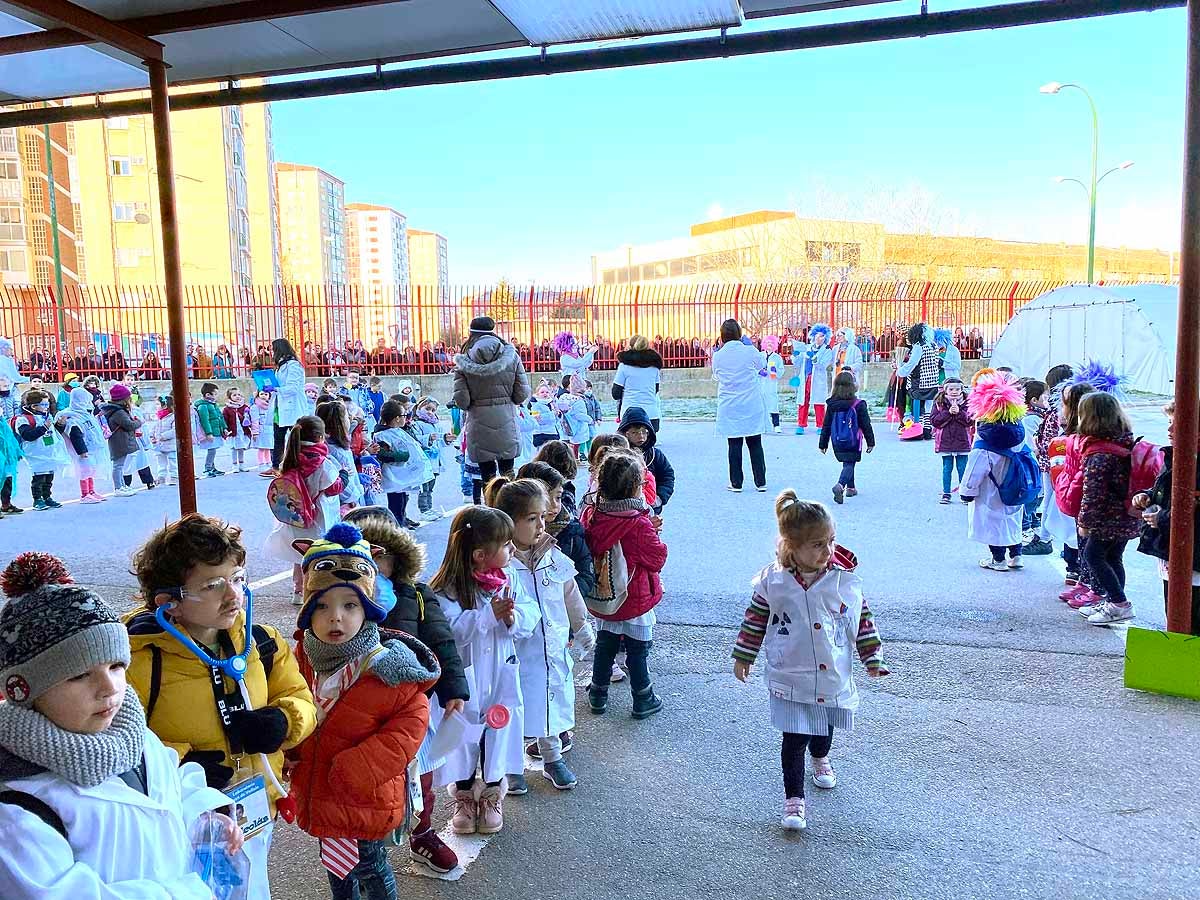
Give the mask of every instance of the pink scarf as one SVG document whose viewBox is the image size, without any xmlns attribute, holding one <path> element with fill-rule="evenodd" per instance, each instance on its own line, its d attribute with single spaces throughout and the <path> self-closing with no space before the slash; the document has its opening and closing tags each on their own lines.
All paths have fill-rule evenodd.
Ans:
<svg viewBox="0 0 1200 900">
<path fill-rule="evenodd" d="M 299 469 L 303 477 L 307 478 L 320 468 L 328 456 L 329 451 L 327 445 L 323 441 L 318 443 L 302 442 L 299 454 Z"/>
<path fill-rule="evenodd" d="M 508 584 L 508 578 L 506 572 L 502 569 L 494 568 L 486 571 L 472 571 L 472 578 L 485 592 L 492 593 L 498 592 Z"/>
</svg>

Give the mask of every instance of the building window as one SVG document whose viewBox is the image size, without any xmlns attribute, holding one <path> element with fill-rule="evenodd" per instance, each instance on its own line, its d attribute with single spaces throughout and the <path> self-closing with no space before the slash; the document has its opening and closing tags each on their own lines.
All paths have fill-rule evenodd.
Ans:
<svg viewBox="0 0 1200 900">
<path fill-rule="evenodd" d="M 130 159 L 127 157 L 110 157 L 110 173 L 114 176 L 126 176 L 131 175 L 131 170 Z"/>
<path fill-rule="evenodd" d="M 17 153 L 17 138 L 15 129 L 5 129 L 0 132 L 0 152 L 13 153 Z"/>
<path fill-rule="evenodd" d="M 109 130 L 127 130 L 129 127 L 129 121 L 127 117 L 113 117 L 106 120 L 106 125 Z"/>
<path fill-rule="evenodd" d="M 21 250 L 0 250 L 0 270 L 15 272 L 24 272 L 26 267 L 26 260 L 25 251 Z"/>
<path fill-rule="evenodd" d="M 140 259 L 140 255 L 137 249 L 133 248 L 118 248 L 116 252 L 117 262 L 118 266 L 124 268 L 135 268 L 139 265 Z"/>
<path fill-rule="evenodd" d="M 806 257 L 808 261 L 827 264 L 845 264 L 856 265 L 860 262 L 861 245 L 856 243 L 846 243 L 823 241 L 806 241 Z"/>
<path fill-rule="evenodd" d="M 113 218 L 115 222 L 133 222 L 135 219 L 135 204 L 130 202 L 120 202 L 114 203 L 113 210 Z"/>
<path fill-rule="evenodd" d="M 14 160 L 0 160 L 0 179 L 9 180 L 17 180 L 20 176 L 19 164 Z"/>
</svg>

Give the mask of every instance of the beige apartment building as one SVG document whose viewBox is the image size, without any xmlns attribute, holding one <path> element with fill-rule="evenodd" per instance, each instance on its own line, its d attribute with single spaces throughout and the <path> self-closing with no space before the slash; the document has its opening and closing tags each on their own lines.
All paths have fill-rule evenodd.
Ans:
<svg viewBox="0 0 1200 900">
<path fill-rule="evenodd" d="M 410 342 L 411 324 L 408 310 L 409 298 L 409 250 L 407 220 L 404 215 L 389 207 L 363 203 L 350 203 L 346 207 L 347 245 L 349 281 L 359 287 L 355 333 L 370 348 L 381 338 L 403 346 Z"/>
<path fill-rule="evenodd" d="M 457 334 L 458 314 L 451 306 L 448 267 L 448 240 L 439 233 L 409 228 L 408 234 L 410 272 L 410 282 L 412 286 L 411 341 L 416 344 L 443 340 L 445 336 Z M 419 306 L 419 316 L 416 311 Z"/>
</svg>

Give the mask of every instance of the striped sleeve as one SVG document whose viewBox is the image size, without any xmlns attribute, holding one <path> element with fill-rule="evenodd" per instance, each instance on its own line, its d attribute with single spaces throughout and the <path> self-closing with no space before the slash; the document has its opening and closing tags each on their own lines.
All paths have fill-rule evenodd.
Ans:
<svg viewBox="0 0 1200 900">
<path fill-rule="evenodd" d="M 882 660 L 882 644 L 875 623 L 873 615 L 867 603 L 864 599 L 856 643 L 857 651 L 861 661 L 869 671 L 881 674 L 889 674 L 889 670 Z"/>
<path fill-rule="evenodd" d="M 765 635 L 769 614 L 769 607 L 766 600 L 756 593 L 753 597 L 746 611 L 733 651 L 733 658 L 751 664 L 755 662 Z"/>
</svg>

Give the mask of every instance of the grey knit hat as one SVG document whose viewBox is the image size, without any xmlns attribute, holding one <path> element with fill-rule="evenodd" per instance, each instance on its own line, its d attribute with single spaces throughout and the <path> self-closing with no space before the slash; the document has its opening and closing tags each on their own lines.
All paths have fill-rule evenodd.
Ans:
<svg viewBox="0 0 1200 900">
<path fill-rule="evenodd" d="M 0 586 L 10 599 L 0 611 L 0 683 L 6 700 L 19 705 L 28 705 L 56 684 L 84 673 L 94 666 L 114 662 L 129 664 L 131 656 L 127 631 L 114 611 L 96 594 L 74 584 L 63 562 L 47 553 L 27 552 L 14 559 L 0 577 Z"/>
</svg>

